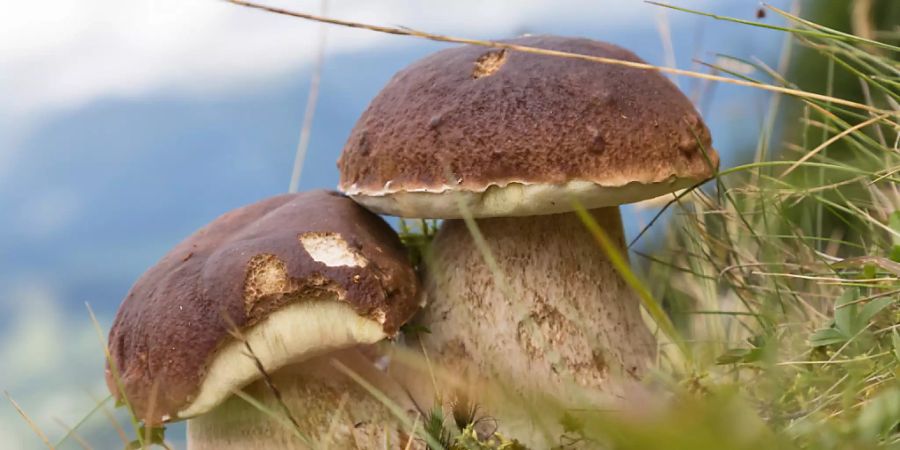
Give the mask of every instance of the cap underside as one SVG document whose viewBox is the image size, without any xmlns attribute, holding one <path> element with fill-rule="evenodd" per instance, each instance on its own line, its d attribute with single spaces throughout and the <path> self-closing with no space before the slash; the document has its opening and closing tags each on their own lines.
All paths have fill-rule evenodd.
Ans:
<svg viewBox="0 0 900 450">
<path fill-rule="evenodd" d="M 650 183 L 624 182 L 620 185 L 602 185 L 587 181 L 573 181 L 559 185 L 512 183 L 503 186 L 493 185 L 478 191 L 457 189 L 452 186 L 446 186 L 441 190 L 406 190 L 371 192 L 349 190 L 348 194 L 356 201 L 374 212 L 402 217 L 445 219 L 462 218 L 466 213 L 476 218 L 543 215 L 569 212 L 574 209 L 572 202 L 576 201 L 588 209 L 615 206 L 656 197 L 692 186 L 701 180 L 691 178 L 672 178 L 665 181 Z"/>
<path fill-rule="evenodd" d="M 255 355 L 268 373 L 290 364 L 300 363 L 312 357 L 338 349 L 367 344 L 373 344 L 387 337 L 380 323 L 358 315 L 347 303 L 336 301 L 309 301 L 290 304 L 270 314 L 267 319 L 244 332 L 244 337 Z M 193 401 L 177 414 L 178 418 L 187 418 L 205 413 L 221 403 L 239 389 L 262 377 L 255 361 L 248 353 L 243 341 L 233 339 L 218 350 L 211 363 Z"/>
</svg>

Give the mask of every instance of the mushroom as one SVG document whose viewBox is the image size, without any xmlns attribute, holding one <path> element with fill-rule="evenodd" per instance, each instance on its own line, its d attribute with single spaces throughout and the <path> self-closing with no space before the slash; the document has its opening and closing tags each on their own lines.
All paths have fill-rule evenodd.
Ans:
<svg viewBox="0 0 900 450">
<path fill-rule="evenodd" d="M 107 384 L 117 399 L 127 402 L 138 419 L 150 426 L 188 418 L 188 447 L 194 450 L 305 448 L 327 443 L 335 448 L 384 448 L 384 442 L 405 442 L 396 417 L 348 374 L 354 373 L 383 392 L 403 408 L 411 405 L 396 383 L 375 364 L 380 352 L 375 344 L 394 335 L 419 307 L 419 285 L 398 237 L 383 220 L 336 192 L 317 191 L 278 196 L 226 213 L 181 242 L 136 282 L 120 307 L 109 335 L 111 361 L 106 372 Z M 234 394 L 239 389 L 264 405 L 260 409 Z"/>
<path fill-rule="evenodd" d="M 582 204 L 625 254 L 626 250 L 618 205 L 655 197 L 694 185 L 712 177 L 719 163 L 708 130 L 689 100 L 659 72 L 581 60 L 469 45 L 439 51 L 398 72 L 375 98 L 355 125 L 339 160 L 341 190 L 374 212 L 404 217 L 445 219 L 431 245 L 431 257 L 425 284 L 429 303 L 420 320 L 432 333 L 422 338 L 431 359 L 457 373 L 471 372 L 487 378 L 500 377 L 523 393 L 535 388 L 562 395 L 567 381 L 596 392 L 614 393 L 619 389 L 613 379 L 641 379 L 656 352 L 656 341 L 641 318 L 638 298 L 617 272 L 573 210 L 573 199 Z M 641 63 L 634 53 L 614 45 L 586 39 L 531 35 L 501 42 Z M 473 217 L 500 274 L 493 273 L 463 220 L 466 213 Z"/>
</svg>

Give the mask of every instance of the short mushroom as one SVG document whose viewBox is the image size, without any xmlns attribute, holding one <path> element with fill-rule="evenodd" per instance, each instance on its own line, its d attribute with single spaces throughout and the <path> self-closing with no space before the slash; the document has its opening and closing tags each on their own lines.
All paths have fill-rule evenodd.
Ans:
<svg viewBox="0 0 900 450">
<path fill-rule="evenodd" d="M 708 130 L 689 100 L 661 73 L 590 61 L 469 45 L 437 52 L 400 71 L 374 99 L 355 126 L 339 160 L 341 190 L 372 211 L 404 217 L 446 219 L 434 239 L 426 283 L 428 303 L 422 320 L 432 333 L 422 338 L 431 358 L 457 372 L 472 371 L 484 377 L 501 376 L 520 389 L 560 390 L 566 380 L 597 391 L 613 392 L 612 378 L 640 379 L 656 352 L 656 342 L 641 318 L 638 299 L 617 272 L 574 212 L 573 201 L 577 199 L 625 252 L 624 236 L 618 205 L 655 197 L 694 185 L 712 177 L 719 163 Z M 641 63 L 634 53 L 614 45 L 586 39 L 531 35 L 501 42 Z M 474 219 L 510 291 L 505 293 L 461 218 L 466 210 Z"/>
<path fill-rule="evenodd" d="M 188 418 L 188 446 L 192 449 L 240 449 L 309 448 L 298 433 L 316 443 L 326 441 L 333 448 L 383 448 L 385 440 L 402 441 L 402 429 L 386 407 L 333 363 L 335 359 L 405 407 L 410 405 L 396 383 L 375 365 L 376 343 L 394 336 L 420 305 L 417 278 L 396 235 L 383 220 L 335 192 L 315 191 L 277 196 L 228 212 L 181 242 L 136 282 L 120 307 L 109 335 L 111 362 L 107 370 L 107 385 L 118 399 L 127 401 L 137 418 L 150 426 Z M 233 393 L 241 389 L 265 405 L 262 411 Z M 282 405 L 292 412 L 279 421 L 268 413 L 283 414 Z M 282 426 L 293 419 L 297 426 Z"/>
</svg>

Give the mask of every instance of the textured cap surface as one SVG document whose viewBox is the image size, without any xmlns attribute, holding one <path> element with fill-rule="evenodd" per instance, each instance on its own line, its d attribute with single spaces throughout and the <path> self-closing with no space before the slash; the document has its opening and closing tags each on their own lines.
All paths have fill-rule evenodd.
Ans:
<svg viewBox="0 0 900 450">
<path fill-rule="evenodd" d="M 456 200 L 449 202 L 429 194 L 451 191 L 461 193 L 475 216 L 547 214 L 569 210 L 565 197 L 572 194 L 571 183 L 587 207 L 609 206 L 656 196 L 711 178 L 719 158 L 711 146 L 710 133 L 689 100 L 659 72 L 580 60 L 474 46 L 461 46 L 437 52 L 398 72 L 372 102 L 354 127 L 338 163 L 341 174 L 340 189 L 377 212 L 416 217 L 458 217 Z M 502 41 L 521 45 L 640 62 L 636 55 L 617 46 L 586 39 L 549 36 L 531 36 Z M 493 190 L 487 206 L 479 194 Z M 527 186 L 539 186 L 535 197 Z M 515 192 L 497 192 L 511 186 Z M 628 185 L 651 185 L 648 189 Z"/>
<path fill-rule="evenodd" d="M 378 324 L 386 336 L 392 335 L 418 309 L 418 283 L 397 235 L 383 220 L 354 203 L 351 199 L 333 192 L 315 191 L 278 196 L 226 213 L 179 244 L 138 280 L 120 306 L 109 336 L 111 356 L 127 398 L 138 417 L 152 424 L 175 416 L 196 393 L 217 350 L 234 339 L 229 335 L 234 325 L 242 331 L 265 322 L 270 315 L 299 302 L 336 302 L 350 306 L 355 313 Z M 113 393 L 119 394 L 112 372 L 107 369 L 107 383 Z M 309 324 L 291 322 L 286 326 L 301 330 Z M 345 324 L 335 323 L 334 329 Z"/>
</svg>

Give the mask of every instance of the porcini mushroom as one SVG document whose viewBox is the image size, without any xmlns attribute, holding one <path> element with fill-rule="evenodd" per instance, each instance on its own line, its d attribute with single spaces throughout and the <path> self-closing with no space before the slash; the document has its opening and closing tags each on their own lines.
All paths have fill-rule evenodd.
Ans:
<svg viewBox="0 0 900 450">
<path fill-rule="evenodd" d="M 600 391 L 613 389 L 612 377 L 641 378 L 655 353 L 655 340 L 643 322 L 638 301 L 573 211 L 573 199 L 583 205 L 625 253 L 623 230 L 618 206 L 686 188 L 710 178 L 719 164 L 708 130 L 689 100 L 661 73 L 589 61 L 469 45 L 437 52 L 400 71 L 374 99 L 355 126 L 339 160 L 341 190 L 372 211 L 404 217 L 445 219 L 434 240 L 426 284 L 428 303 L 421 320 L 432 331 L 422 339 L 433 360 L 458 372 L 473 371 L 485 377 L 500 376 L 523 391 L 538 388 L 549 393 L 569 382 Z M 529 36 L 501 42 L 637 62 L 642 60 L 626 49 L 593 40 L 548 36 Z M 461 218 L 466 212 L 474 218 L 510 292 L 497 280 Z"/>
<path fill-rule="evenodd" d="M 127 400 L 135 415 L 149 426 L 188 418 L 188 447 L 195 450 L 302 448 L 325 442 L 335 448 L 383 448 L 386 441 L 402 446 L 398 422 L 385 407 L 334 363 L 335 359 L 401 404 L 409 407 L 395 383 L 374 365 L 375 344 L 394 335 L 419 306 L 419 291 L 416 276 L 396 235 L 384 221 L 338 193 L 322 191 L 277 196 L 224 214 L 180 243 L 137 281 L 120 307 L 109 335 L 111 362 L 107 371 L 107 384 L 117 398 Z M 241 389 L 266 406 L 261 410 L 232 393 Z M 282 405 L 292 412 L 279 420 L 268 413 L 283 414 Z"/>
</svg>

